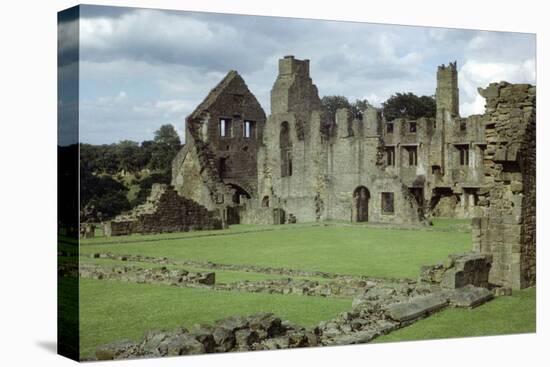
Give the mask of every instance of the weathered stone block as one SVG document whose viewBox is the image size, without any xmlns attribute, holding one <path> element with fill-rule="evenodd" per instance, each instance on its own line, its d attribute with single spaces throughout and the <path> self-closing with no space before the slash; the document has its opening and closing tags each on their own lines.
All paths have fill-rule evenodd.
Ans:
<svg viewBox="0 0 550 367">
<path fill-rule="evenodd" d="M 405 302 L 402 302 L 389 305 L 386 309 L 386 314 L 393 320 L 401 322 L 412 320 L 429 314 L 447 306 L 448 304 L 448 298 L 443 294 L 439 293 L 435 293 L 425 296 L 421 296 L 415 297 Z"/>
<path fill-rule="evenodd" d="M 458 307 L 474 308 L 492 299 L 494 294 L 486 288 L 475 287 L 471 285 L 467 285 L 467 286 L 457 289 L 449 293 L 449 298 L 451 305 Z"/>
</svg>

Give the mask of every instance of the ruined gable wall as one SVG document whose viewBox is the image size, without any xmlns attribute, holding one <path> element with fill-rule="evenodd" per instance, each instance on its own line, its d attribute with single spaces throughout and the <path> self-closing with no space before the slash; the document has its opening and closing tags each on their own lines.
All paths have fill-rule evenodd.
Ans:
<svg viewBox="0 0 550 367">
<path fill-rule="evenodd" d="M 238 185 L 253 197 L 257 195 L 257 183 L 256 156 L 262 140 L 265 121 L 265 113 L 238 73 L 231 70 L 186 120 L 186 142 L 185 152 L 180 153 L 173 162 L 173 173 L 172 182 L 180 194 L 193 199 L 211 209 L 235 204 L 231 201 L 233 190 L 225 185 L 229 183 Z M 229 120 L 225 137 L 220 136 L 220 117 Z M 244 135 L 244 121 L 251 121 L 253 125 L 249 138 Z"/>
<path fill-rule="evenodd" d="M 473 237 L 475 250 L 493 254 L 493 265 L 490 275 L 490 282 L 515 288 L 523 288 L 536 284 L 536 176 L 535 172 L 536 162 L 536 103 L 535 99 L 536 91 L 534 86 L 523 84 L 512 85 L 505 82 L 491 84 L 488 88 L 480 89 L 480 94 L 486 98 L 486 126 L 487 148 L 484 155 L 485 177 L 487 196 L 484 201 L 484 215 L 480 220 L 475 220 Z"/>
<path fill-rule="evenodd" d="M 226 183 L 231 182 L 247 187 L 251 196 L 257 196 L 257 181 L 256 158 L 258 148 L 262 141 L 266 117 L 264 112 L 257 100 L 248 89 L 241 77 L 235 77 L 209 107 L 208 112 L 209 118 L 207 122 L 207 140 L 213 152 L 213 158 L 219 163 L 219 159 L 225 159 L 225 165 L 223 172 L 219 172 L 220 176 Z M 226 118 L 231 120 L 231 127 L 227 137 L 220 137 L 219 118 Z M 244 121 L 252 121 L 254 126 L 250 137 L 244 137 Z"/>
</svg>

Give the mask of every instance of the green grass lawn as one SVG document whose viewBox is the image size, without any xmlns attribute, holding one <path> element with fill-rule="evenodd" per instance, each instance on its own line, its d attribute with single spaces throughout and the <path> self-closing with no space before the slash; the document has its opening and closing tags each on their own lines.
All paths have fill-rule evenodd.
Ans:
<svg viewBox="0 0 550 367">
<path fill-rule="evenodd" d="M 107 252 L 233 264 L 244 264 L 392 278 L 417 278 L 421 265 L 443 262 L 449 254 L 469 251 L 471 247 L 471 234 L 466 232 L 468 220 L 437 219 L 429 230 L 404 230 L 377 228 L 367 225 L 331 225 L 302 224 L 279 226 L 236 225 L 227 230 L 149 235 L 135 235 L 109 238 L 101 237 L 82 241 L 81 251 L 84 255 L 99 252 Z M 234 315 L 247 315 L 260 312 L 270 312 L 305 326 L 312 326 L 351 308 L 351 299 L 314 297 L 208 290 L 101 280 L 80 279 L 81 344 L 83 357 L 91 357 L 97 345 L 123 339 L 140 340 L 146 331 L 157 329 L 172 329 L 179 326 L 189 327 L 198 322 L 208 322 Z M 380 338 L 375 342 L 411 340 L 531 332 L 535 330 L 535 289 L 514 292 L 513 297 L 501 297 L 473 310 L 448 309 L 403 329 Z M 239 271 L 222 271 L 178 266 L 190 271 L 216 271 L 216 282 L 222 283 L 245 280 L 277 279 L 285 276 Z M 144 267 L 159 267 L 159 264 L 92 258 L 83 256 L 80 261 L 108 266 L 117 265 L 134 265 Z M 114 243 L 100 244 L 106 240 Z"/>
<path fill-rule="evenodd" d="M 230 235 L 217 234 L 209 236 L 175 239 L 164 239 L 152 242 L 141 242 L 95 245 L 91 241 L 81 247 L 81 253 L 108 252 L 204 261 L 232 264 L 253 264 L 262 266 L 281 267 L 315 271 L 321 271 L 389 278 L 417 278 L 421 265 L 437 263 L 445 260 L 449 254 L 469 251 L 471 247 L 471 234 L 463 232 L 384 229 L 352 226 L 304 226 L 293 229 L 253 232 L 254 226 L 233 226 Z M 171 234 L 159 236 L 175 236 L 179 234 Z M 194 232 L 185 235 L 191 235 L 199 232 Z"/>
<path fill-rule="evenodd" d="M 234 315 L 248 315 L 260 312 L 272 312 L 283 319 L 287 319 L 304 326 L 314 326 L 320 321 L 332 318 L 351 307 L 351 299 L 314 297 L 223 291 L 214 291 L 203 289 L 182 288 L 162 285 L 154 285 L 127 283 L 115 281 L 80 279 L 81 355 L 84 358 L 93 356 L 96 346 L 121 339 L 140 340 L 146 331 L 162 329 L 170 330 L 180 326 L 190 327 L 196 323 L 206 322 L 211 323 L 216 320 Z"/>
<path fill-rule="evenodd" d="M 409 326 L 376 339 L 375 342 L 389 342 L 434 339 L 511 334 L 536 332 L 536 292 L 535 288 L 515 291 L 511 297 L 500 297 L 490 302 L 471 310 L 454 308 L 445 310 Z"/>
<path fill-rule="evenodd" d="M 169 240 L 170 239 L 193 238 L 215 235 L 236 234 L 262 231 L 266 231 L 288 230 L 316 225 L 311 223 L 303 223 L 301 224 L 291 224 L 282 226 L 266 225 L 248 225 L 244 224 L 238 225 L 233 225 L 226 229 L 221 230 L 207 230 L 184 232 L 163 233 L 153 234 L 140 234 L 138 233 L 129 235 L 109 237 L 105 237 L 101 226 L 96 227 L 95 238 L 81 239 L 80 241 L 81 245 L 124 243 L 152 241 L 163 239 Z"/>
</svg>

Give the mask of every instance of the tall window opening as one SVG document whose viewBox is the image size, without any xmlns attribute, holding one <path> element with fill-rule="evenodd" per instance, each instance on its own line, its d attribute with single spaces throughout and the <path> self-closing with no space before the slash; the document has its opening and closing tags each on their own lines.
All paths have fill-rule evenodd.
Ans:
<svg viewBox="0 0 550 367">
<path fill-rule="evenodd" d="M 222 137 L 231 137 L 231 120 L 226 118 L 221 118 L 219 121 L 219 136 Z"/>
<path fill-rule="evenodd" d="M 395 147 L 387 147 L 385 148 L 386 156 L 386 165 L 389 166 L 395 166 Z"/>
<path fill-rule="evenodd" d="M 458 151 L 459 159 L 459 164 L 462 166 L 468 166 L 469 164 L 469 146 L 467 145 L 457 145 L 456 147 Z"/>
<path fill-rule="evenodd" d="M 416 146 L 413 146 L 409 147 L 405 147 L 407 153 L 408 163 L 409 166 L 417 166 L 417 148 Z"/>
<path fill-rule="evenodd" d="M 290 137 L 290 129 L 289 124 L 286 120 L 281 124 L 280 137 L 280 143 L 281 165 L 281 176 L 284 177 L 292 176 L 292 145 Z"/>
<path fill-rule="evenodd" d="M 394 193 L 390 192 L 384 192 L 381 194 L 382 206 L 381 204 L 383 214 L 393 214 L 394 212 Z"/>
<path fill-rule="evenodd" d="M 246 138 L 254 138 L 255 136 L 255 122 L 253 121 L 246 120 L 244 121 L 243 132 L 243 136 Z"/>
</svg>

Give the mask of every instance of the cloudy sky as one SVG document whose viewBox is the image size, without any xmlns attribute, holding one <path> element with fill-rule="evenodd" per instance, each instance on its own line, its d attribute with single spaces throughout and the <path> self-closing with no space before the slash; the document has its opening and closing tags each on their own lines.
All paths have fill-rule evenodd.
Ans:
<svg viewBox="0 0 550 367">
<path fill-rule="evenodd" d="M 525 82 L 535 84 L 536 41 L 533 34 L 479 31 L 281 18 L 90 6 L 83 6 L 81 10 L 80 33 L 80 141 L 98 144 L 116 142 L 127 139 L 137 141 L 152 139 L 154 131 L 162 124 L 172 123 L 184 138 L 184 119 L 230 69 L 235 69 L 241 74 L 268 114 L 270 110 L 269 94 L 277 73 L 277 59 L 290 54 L 298 58 L 311 60 L 311 75 L 321 95 L 344 95 L 350 100 L 366 98 L 374 105 L 378 105 L 396 92 L 411 92 L 421 95 L 433 95 L 435 91 L 435 73 L 438 65 L 457 60 L 459 70 L 460 112 L 462 116 L 483 112 L 484 101 L 477 93 L 477 88 L 494 81 Z"/>
</svg>

